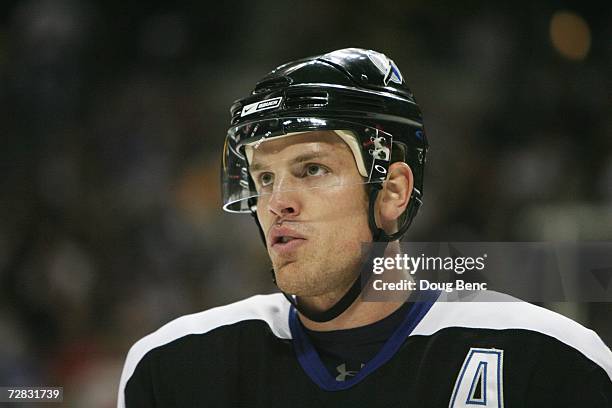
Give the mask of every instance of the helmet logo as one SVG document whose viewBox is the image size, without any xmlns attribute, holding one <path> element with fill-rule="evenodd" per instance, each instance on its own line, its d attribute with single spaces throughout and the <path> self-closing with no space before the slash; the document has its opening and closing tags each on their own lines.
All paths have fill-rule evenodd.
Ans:
<svg viewBox="0 0 612 408">
<path fill-rule="evenodd" d="M 401 73 L 395 63 L 390 59 L 383 54 L 375 51 L 368 51 L 367 55 L 371 61 L 383 75 L 383 82 L 386 87 L 390 81 L 398 84 L 402 84 L 403 78 Z"/>
<path fill-rule="evenodd" d="M 370 141 L 374 144 L 374 148 L 369 150 L 370 155 L 375 159 L 389 161 L 390 152 L 388 147 L 383 145 L 386 141 L 384 137 L 379 135 L 370 137 Z"/>
<path fill-rule="evenodd" d="M 390 157 L 391 152 L 389 147 L 392 143 L 391 139 L 387 140 L 387 137 L 381 135 L 377 128 L 375 129 L 376 133 L 374 136 L 370 136 L 369 141 L 363 143 L 364 148 L 368 148 L 368 152 L 372 158 L 372 167 L 370 171 L 370 175 L 368 181 L 375 181 L 384 180 L 387 176 Z M 388 138 L 392 138 L 390 134 Z M 366 132 L 370 129 L 368 128 Z"/>
<path fill-rule="evenodd" d="M 277 97 L 257 102 L 244 106 L 241 113 L 241 117 L 265 110 L 273 109 L 279 107 L 282 101 L 283 97 Z"/>
</svg>

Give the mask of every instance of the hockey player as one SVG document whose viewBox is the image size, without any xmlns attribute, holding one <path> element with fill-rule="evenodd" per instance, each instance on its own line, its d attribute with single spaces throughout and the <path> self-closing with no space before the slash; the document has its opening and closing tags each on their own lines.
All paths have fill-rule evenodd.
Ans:
<svg viewBox="0 0 612 408">
<path fill-rule="evenodd" d="M 135 343 L 128 355 L 120 382 L 118 407 L 448 407 L 612 407 L 612 354 L 595 333 L 562 316 L 524 302 L 511 301 L 502 294 L 482 292 L 454 301 L 452 294 L 424 291 L 406 301 L 366 302 L 361 297 L 362 243 L 377 242 L 391 256 L 399 251 L 398 240 L 403 236 L 422 203 L 424 164 L 428 145 L 419 108 L 395 63 L 376 51 L 350 48 L 281 65 L 261 80 L 249 96 L 236 102 L 231 109 L 232 121 L 225 140 L 222 168 L 224 210 L 253 215 L 272 262 L 274 279 L 282 293 L 260 296 L 177 319 Z"/>
</svg>

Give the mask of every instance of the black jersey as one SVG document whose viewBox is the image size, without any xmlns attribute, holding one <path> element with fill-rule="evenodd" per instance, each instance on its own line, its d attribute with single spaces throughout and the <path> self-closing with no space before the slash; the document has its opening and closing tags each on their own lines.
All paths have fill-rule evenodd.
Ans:
<svg viewBox="0 0 612 408">
<path fill-rule="evenodd" d="M 364 364 L 356 374 L 340 381 L 326 368 L 300 322 L 296 311 L 281 294 L 257 296 L 233 304 L 178 318 L 137 342 L 129 352 L 120 382 L 118 407 L 371 407 L 499 408 L 528 407 L 612 407 L 612 353 L 594 332 L 554 312 L 492 292 L 479 292 L 457 300 L 450 294 L 431 293 L 407 309 L 406 316 L 375 356 Z"/>
</svg>

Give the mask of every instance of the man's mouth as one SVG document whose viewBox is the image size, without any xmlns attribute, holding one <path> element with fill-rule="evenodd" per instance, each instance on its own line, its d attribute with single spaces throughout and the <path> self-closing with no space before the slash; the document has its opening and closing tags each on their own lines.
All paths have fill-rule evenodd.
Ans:
<svg viewBox="0 0 612 408">
<path fill-rule="evenodd" d="M 295 249 L 306 241 L 306 239 L 303 235 L 292 229 L 284 226 L 274 226 L 271 230 L 269 237 L 269 242 L 270 248 L 276 252 L 283 254 L 287 254 Z"/>
</svg>

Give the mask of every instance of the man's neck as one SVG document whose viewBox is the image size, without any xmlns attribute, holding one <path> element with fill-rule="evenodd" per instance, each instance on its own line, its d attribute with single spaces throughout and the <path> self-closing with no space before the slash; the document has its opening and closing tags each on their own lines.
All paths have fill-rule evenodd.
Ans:
<svg viewBox="0 0 612 408">
<path fill-rule="evenodd" d="M 300 320 L 305 327 L 311 330 L 320 331 L 327 331 L 348 329 L 368 325 L 383 319 L 388 316 L 401 307 L 411 293 L 408 293 L 401 299 L 394 298 L 393 301 L 364 301 L 363 294 L 346 310 L 341 315 L 330 321 L 326 322 L 316 322 L 299 313 Z M 346 293 L 352 284 L 351 282 L 346 288 L 319 296 L 299 299 L 310 307 L 315 310 L 322 311 L 329 309 Z M 392 257 L 400 253 L 399 242 L 390 242 L 385 251 L 385 257 Z M 409 274 L 397 271 L 391 271 L 386 276 L 394 276 L 393 280 L 397 279 L 398 273 L 401 273 L 403 278 L 407 279 L 411 279 Z M 384 274 L 376 277 L 378 279 L 387 280 Z"/>
<path fill-rule="evenodd" d="M 336 318 L 327 322 L 316 322 L 309 319 L 305 316 L 299 313 L 300 320 L 305 327 L 311 330 L 318 331 L 327 331 L 349 329 L 363 326 L 371 324 L 381 320 L 390 315 L 402 306 L 403 302 L 365 302 L 358 298 L 346 311 Z"/>
</svg>

